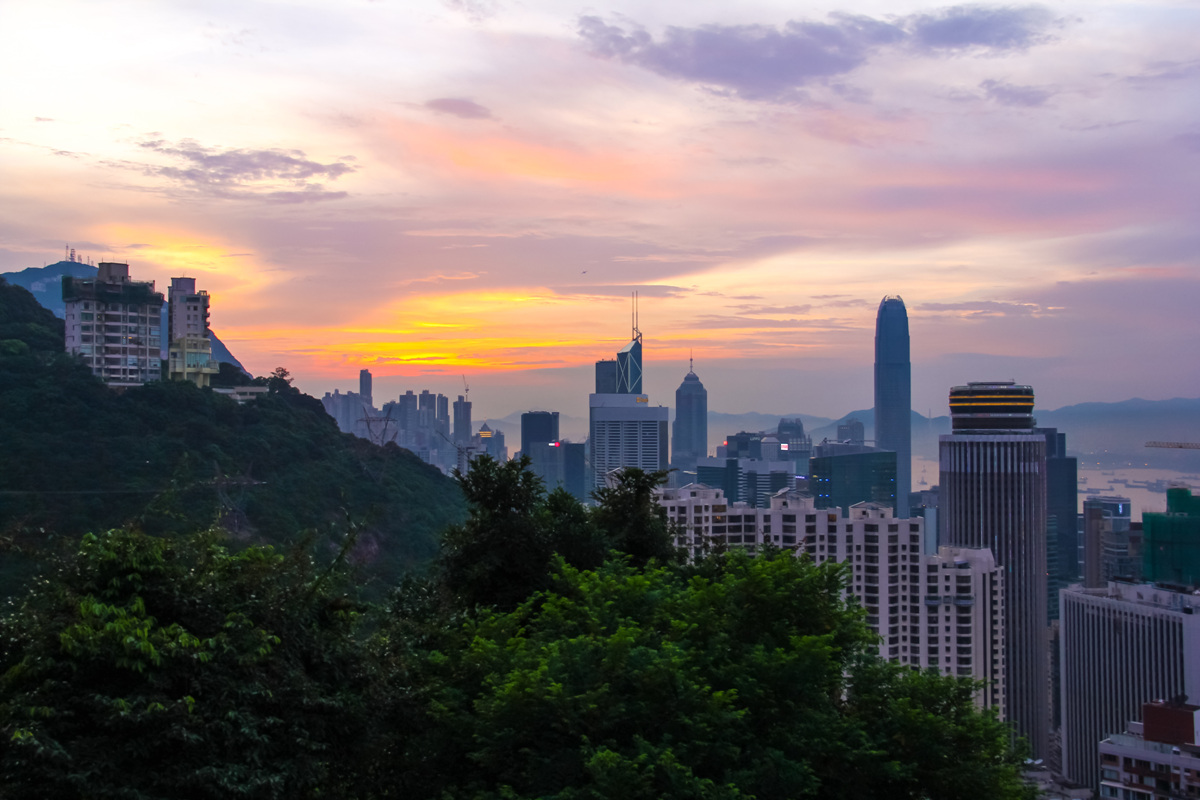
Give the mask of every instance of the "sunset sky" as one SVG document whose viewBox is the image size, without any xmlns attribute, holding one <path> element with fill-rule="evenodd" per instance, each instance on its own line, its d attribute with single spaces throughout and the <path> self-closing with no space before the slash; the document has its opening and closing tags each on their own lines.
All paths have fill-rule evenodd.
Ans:
<svg viewBox="0 0 1200 800">
<path fill-rule="evenodd" d="M 285 365 L 309 394 L 355 387 L 362 366 L 374 372 L 377 404 L 408 388 L 459 394 L 466 373 L 477 418 L 537 407 L 585 417 L 593 361 L 613 355 L 629 336 L 629 292 L 639 291 L 650 401 L 671 405 L 692 353 L 714 410 L 836 415 L 871 405 L 874 312 L 884 294 L 904 297 L 912 328 L 913 408 L 944 415 L 950 384 L 1009 378 L 1032 384 L 1044 409 L 1085 401 L 1200 396 L 1200 4 L 1191 2 L 992 4 L 708 2 L 541 2 L 537 0 L 88 2 L 10 0 L 0 13 L 0 273 L 60 260 L 65 242 L 93 260 L 128 260 L 133 276 L 166 285 L 171 275 L 191 275 L 212 294 L 212 327 L 254 374 Z"/>
</svg>

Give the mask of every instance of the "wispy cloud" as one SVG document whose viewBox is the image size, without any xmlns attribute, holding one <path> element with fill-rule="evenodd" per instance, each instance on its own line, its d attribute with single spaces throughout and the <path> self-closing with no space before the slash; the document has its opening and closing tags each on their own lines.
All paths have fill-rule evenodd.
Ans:
<svg viewBox="0 0 1200 800">
<path fill-rule="evenodd" d="M 313 179 L 335 180 L 356 170 L 344 160 L 325 164 L 307 158 L 303 151 L 274 149 L 222 149 L 206 147 L 191 139 L 185 139 L 173 144 L 161 139 L 141 141 L 138 145 L 143 149 L 169 158 L 175 165 L 145 165 L 145 171 L 174 181 L 197 194 L 224 199 L 254 198 L 271 203 L 299 203 L 347 197 L 347 192 L 330 191 Z"/>
<path fill-rule="evenodd" d="M 488 119 L 493 117 L 492 113 L 488 108 L 469 99 L 457 98 L 436 98 L 426 102 L 424 106 L 438 113 L 455 116 L 466 119 Z"/>
<path fill-rule="evenodd" d="M 669 26 L 658 39 L 640 27 L 611 25 L 598 16 L 581 16 L 578 31 L 596 57 L 623 61 L 671 78 L 703 84 L 751 100 L 791 101 L 803 98 L 802 87 L 854 71 L 886 46 L 903 46 L 920 55 L 999 53 L 1024 50 L 1050 40 L 1050 31 L 1058 23 L 1048 9 L 1040 6 L 1001 6 L 961 5 L 923 14 L 885 20 L 862 15 L 832 13 L 826 21 L 792 20 L 780 27 L 765 25 L 707 25 L 691 28 Z"/>
</svg>

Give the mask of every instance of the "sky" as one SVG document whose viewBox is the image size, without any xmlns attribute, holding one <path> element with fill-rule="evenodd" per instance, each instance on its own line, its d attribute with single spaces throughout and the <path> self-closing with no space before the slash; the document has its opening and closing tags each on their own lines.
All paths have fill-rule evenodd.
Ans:
<svg viewBox="0 0 1200 800">
<path fill-rule="evenodd" d="M 1081 402 L 1200 396 L 1200 225 L 1200 5 L 1193 2 L 982 4 L 867 2 L 547 2 L 510 0 L 237 2 L 10 0 L 0 11 L 0 204 L 0 273 L 55 262 L 67 244 L 89 259 L 127 261 L 137 280 L 192 275 L 212 296 L 212 328 L 252 373 L 286 367 L 309 394 L 356 389 L 359 368 L 373 371 L 376 404 L 408 389 L 470 394 L 477 418 L 539 408 L 585 417 L 594 361 L 612 357 L 631 335 L 630 294 L 637 290 L 650 402 L 669 405 L 692 356 L 714 411 L 839 415 L 871 406 L 874 315 L 885 294 L 904 298 L 912 327 L 913 409 L 944 415 L 950 385 L 1006 378 L 1032 384 L 1044 409 Z"/>
</svg>

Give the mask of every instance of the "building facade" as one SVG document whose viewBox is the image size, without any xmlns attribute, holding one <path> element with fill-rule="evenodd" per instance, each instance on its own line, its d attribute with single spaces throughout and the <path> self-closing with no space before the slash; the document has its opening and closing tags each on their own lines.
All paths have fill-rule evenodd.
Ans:
<svg viewBox="0 0 1200 800">
<path fill-rule="evenodd" d="M 723 490 L 701 484 L 662 490 L 659 500 L 676 532 L 676 544 L 696 558 L 717 547 L 738 548 L 752 555 L 767 545 L 792 549 L 820 563 L 831 561 L 848 564 L 851 576 L 844 593 L 865 607 L 868 625 L 880 638 L 879 655 L 917 669 L 935 668 L 942 674 L 976 678 L 987 683 L 977 695 L 977 704 L 1003 713 L 1005 689 L 1004 650 L 1004 603 L 1002 574 L 989 551 L 970 548 L 941 548 L 935 553 L 925 553 L 923 519 L 896 519 L 890 506 L 866 503 L 850 507 L 845 518 L 839 509 L 816 509 L 810 496 L 786 490 L 775 493 L 766 509 L 727 501 Z"/>
<path fill-rule="evenodd" d="M 607 473 L 620 468 L 635 467 L 648 471 L 668 470 L 668 423 L 669 409 L 662 406 L 651 406 L 645 394 L 593 394 L 589 396 L 589 444 L 591 460 L 592 488 L 604 487 Z"/>
<path fill-rule="evenodd" d="M 128 263 L 100 262 L 96 279 L 82 279 L 64 275 L 62 281 L 62 296 L 65 306 L 65 351 L 79 358 L 92 372 L 109 386 L 118 388 L 135 386 L 162 378 L 162 344 L 161 315 L 164 299 L 162 293 L 154 292 L 154 281 L 135 281 L 130 278 Z"/>
<path fill-rule="evenodd" d="M 911 487 L 912 450 L 911 445 L 911 374 L 909 330 L 906 308 L 901 298 L 888 296 L 881 301 L 877 314 L 875 345 L 874 402 L 876 447 L 896 452 L 896 480 L 895 493 L 897 516 L 908 517 L 908 497 Z"/>
<path fill-rule="evenodd" d="M 1099 797 L 1123 800 L 1176 800 L 1200 797 L 1200 707 L 1177 700 L 1148 703 L 1143 706 L 1141 722 L 1131 721 L 1126 732 L 1108 737 L 1099 744 L 1100 773 L 1099 778 Z"/>
<path fill-rule="evenodd" d="M 1047 582 L 1045 436 L 1033 432 L 1033 390 L 1007 381 L 954 387 L 949 395 L 953 434 L 940 436 L 940 477 L 939 542 L 955 547 L 989 548 L 1005 575 L 1004 595 L 1006 599 L 1005 661 L 1007 674 L 1006 717 L 1029 743 L 1034 759 L 1047 759 L 1050 748 L 1050 675 Z"/>
<path fill-rule="evenodd" d="M 1167 511 L 1143 513 L 1143 560 L 1144 573 L 1147 580 L 1200 588 L 1200 498 L 1194 497 L 1191 490 L 1183 487 L 1172 487 L 1167 490 Z"/>
<path fill-rule="evenodd" d="M 1125 730 L 1126 721 L 1137 718 L 1144 703 L 1185 694 L 1193 698 L 1200 697 L 1200 596 L 1166 589 L 1155 585 L 1111 582 L 1103 589 L 1091 589 L 1076 585 L 1064 590 L 1061 596 L 1060 641 L 1063 773 L 1068 779 L 1097 788 L 1099 772 L 1097 748 L 1099 741 Z"/>
<path fill-rule="evenodd" d="M 521 452 L 525 455 L 531 455 L 535 446 L 559 441 L 559 412 L 539 411 L 530 411 L 521 414 Z"/>
<path fill-rule="evenodd" d="M 168 292 L 168 377 L 172 380 L 188 380 L 201 387 L 209 385 L 211 376 L 219 373 L 219 364 L 212 358 L 212 343 L 209 325 L 209 294 L 204 291 L 197 291 L 195 278 L 173 277 Z"/>
<path fill-rule="evenodd" d="M 808 484 L 818 508 L 845 508 L 860 502 L 870 502 L 884 504 L 895 509 L 897 505 L 896 493 L 898 466 L 896 453 L 867 446 L 825 442 L 814 447 L 814 455 L 809 461 Z"/>
</svg>

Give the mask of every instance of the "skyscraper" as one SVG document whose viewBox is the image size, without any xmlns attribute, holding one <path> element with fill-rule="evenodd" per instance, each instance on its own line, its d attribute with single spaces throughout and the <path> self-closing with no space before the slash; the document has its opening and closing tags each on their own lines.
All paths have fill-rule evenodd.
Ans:
<svg viewBox="0 0 1200 800">
<path fill-rule="evenodd" d="M 1006 604 L 1005 658 L 1008 683 L 1005 716 L 1030 743 L 1033 758 L 1047 758 L 1049 747 L 1049 661 L 1047 623 L 1046 528 L 1046 435 L 1033 431 L 1033 388 L 1004 381 L 954 387 L 949 394 L 953 434 L 940 436 L 941 541 L 952 546 L 989 548 L 1004 571 Z"/>
<path fill-rule="evenodd" d="M 521 454 L 532 456 L 533 449 L 536 444 L 545 444 L 559 441 L 559 412 L 539 411 L 532 411 L 521 414 Z"/>
<path fill-rule="evenodd" d="M 373 407 L 373 386 L 372 375 L 368 368 L 360 370 L 360 381 L 359 394 L 362 399 L 365 406 Z"/>
<path fill-rule="evenodd" d="M 466 444 L 472 439 L 472 415 L 471 410 L 472 404 L 460 394 L 453 404 L 453 440 L 459 444 Z"/>
<path fill-rule="evenodd" d="M 875 425 L 875 443 L 878 448 L 895 451 L 897 464 L 895 496 L 897 517 L 906 519 L 909 515 L 908 496 L 911 490 L 911 373 L 909 329 L 906 309 L 901 297 L 886 296 L 881 302 L 877 314 L 875 346 L 874 401 Z"/>
<path fill-rule="evenodd" d="M 589 448 L 592 465 L 591 486 L 597 488 L 604 487 L 608 472 L 625 467 L 636 467 L 648 471 L 666 470 L 668 466 L 668 427 L 669 409 L 663 406 L 651 407 L 647 396 L 641 393 L 642 379 L 642 336 L 638 327 L 635 295 L 632 341 L 618 352 L 616 393 L 598 392 L 589 396 Z M 597 362 L 597 389 L 604 388 L 600 364 L 605 362 Z"/>
<path fill-rule="evenodd" d="M 695 472 L 697 460 L 708 455 L 707 436 L 707 392 L 689 361 L 689 371 L 676 391 L 676 415 L 673 425 L 673 444 L 671 466 L 680 472 Z"/>
</svg>

